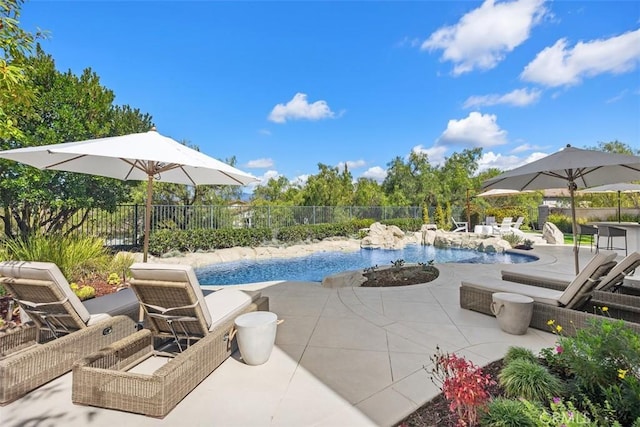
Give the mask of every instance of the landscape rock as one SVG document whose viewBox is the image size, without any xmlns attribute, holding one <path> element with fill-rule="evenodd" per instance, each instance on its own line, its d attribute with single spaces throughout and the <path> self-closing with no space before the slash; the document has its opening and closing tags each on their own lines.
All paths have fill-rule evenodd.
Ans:
<svg viewBox="0 0 640 427">
<path fill-rule="evenodd" d="M 376 222 L 369 227 L 369 234 L 361 240 L 360 248 L 371 249 L 402 249 L 408 244 L 421 243 L 421 233 L 409 233 L 405 234 L 401 229 L 396 226 L 389 226 Z"/>
<path fill-rule="evenodd" d="M 441 248 L 455 248 L 476 250 L 480 252 L 493 253 L 502 253 L 512 247 L 509 243 L 497 236 L 490 236 L 471 233 L 447 232 L 440 230 L 436 230 L 433 242 L 433 246 Z M 428 236 L 433 231 L 428 231 L 427 234 Z"/>
<path fill-rule="evenodd" d="M 542 238 L 549 244 L 564 244 L 564 236 L 562 232 L 558 228 L 556 225 L 550 222 L 545 222 L 542 232 Z"/>
</svg>

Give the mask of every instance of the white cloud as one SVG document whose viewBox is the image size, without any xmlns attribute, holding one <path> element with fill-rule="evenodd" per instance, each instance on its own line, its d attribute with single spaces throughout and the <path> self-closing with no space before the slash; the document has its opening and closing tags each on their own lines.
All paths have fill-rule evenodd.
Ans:
<svg viewBox="0 0 640 427">
<path fill-rule="evenodd" d="M 640 30 L 632 31 L 607 39 L 599 39 L 587 42 L 580 42 L 570 49 L 566 39 L 560 39 L 552 46 L 546 48 L 537 54 L 536 58 L 526 66 L 520 76 L 522 80 L 541 84 L 550 87 L 567 86 L 579 84 L 586 77 L 591 77 L 606 73 L 617 74 L 633 71 L 640 61 Z"/>
<path fill-rule="evenodd" d="M 497 154 L 490 151 L 485 153 L 484 153 L 478 161 L 478 172 L 482 172 L 491 168 L 496 168 L 504 171 L 512 169 L 534 161 L 547 156 L 547 153 L 536 152 L 524 157 L 520 157 L 513 155 L 509 155 Z"/>
<path fill-rule="evenodd" d="M 397 42 L 395 46 L 399 48 L 400 48 L 408 46 L 414 48 L 421 45 L 421 41 L 417 38 L 410 38 L 406 35 L 401 41 Z"/>
<path fill-rule="evenodd" d="M 629 91 L 626 89 L 620 92 L 616 95 L 606 100 L 605 102 L 608 104 L 617 102 L 621 100 L 627 95 Z"/>
<path fill-rule="evenodd" d="M 533 150 L 540 150 L 541 148 L 540 146 L 528 144 L 529 143 L 526 143 L 521 145 L 517 146 L 511 150 L 511 153 L 520 153 Z"/>
<path fill-rule="evenodd" d="M 272 135 L 271 131 L 267 129 L 260 129 L 258 132 L 258 133 L 263 135 L 270 136 Z"/>
<path fill-rule="evenodd" d="M 460 120 L 449 120 L 447 128 L 439 138 L 436 145 L 457 145 L 475 147 L 489 147 L 501 145 L 507 143 L 507 132 L 499 127 L 496 121 L 496 115 L 482 114 L 478 112 L 471 112 L 468 117 Z"/>
<path fill-rule="evenodd" d="M 419 145 L 412 148 L 411 152 L 426 154 L 429 162 L 432 165 L 443 165 L 446 159 L 445 154 L 447 150 L 447 147 L 437 145 L 430 148 L 426 148 L 421 145 Z"/>
<path fill-rule="evenodd" d="M 372 179 L 380 183 L 385 179 L 387 175 L 387 171 L 381 167 L 377 166 L 375 166 L 370 168 L 361 175 L 364 178 Z"/>
<path fill-rule="evenodd" d="M 465 102 L 463 106 L 465 108 L 473 108 L 481 106 L 489 106 L 503 104 L 515 106 L 526 106 L 536 102 L 540 98 L 541 92 L 535 89 L 530 90 L 526 89 L 517 89 L 503 95 L 495 94 L 480 96 L 470 96 Z"/>
<path fill-rule="evenodd" d="M 247 185 L 247 188 L 252 194 L 253 192 L 257 186 L 265 186 L 271 178 L 276 178 L 276 179 L 280 176 L 281 176 L 277 171 L 273 170 L 268 170 L 261 176 L 256 176 L 259 180 L 259 182 L 253 182 Z"/>
<path fill-rule="evenodd" d="M 432 50 L 443 49 L 441 61 L 450 61 L 454 63 L 453 75 L 458 75 L 478 69 L 487 70 L 495 67 L 512 50 L 528 39 L 532 28 L 539 23 L 547 11 L 544 5 L 544 0 L 519 0 L 507 2 L 497 2 L 493 0 L 486 0 L 482 5 L 463 16 L 457 24 L 440 28 L 422 43 L 421 50 Z"/>
<path fill-rule="evenodd" d="M 273 160 L 270 158 L 263 158 L 259 159 L 251 160 L 247 162 L 245 167 L 250 168 L 268 168 L 273 166 L 274 164 Z"/>
<path fill-rule="evenodd" d="M 352 161 L 342 162 L 338 163 L 337 167 L 339 170 L 343 170 L 346 163 L 347 169 L 351 170 L 359 168 L 366 166 L 366 162 L 363 160 L 355 160 L 357 161 Z"/>
<path fill-rule="evenodd" d="M 308 174 L 304 174 L 298 176 L 291 180 L 290 181 L 291 185 L 297 186 L 300 187 L 304 187 L 306 184 L 310 175 Z"/>
<path fill-rule="evenodd" d="M 274 107 L 269 115 L 268 120 L 277 123 L 284 123 L 288 120 L 299 120 L 304 119 L 313 121 L 335 117 L 335 113 L 331 110 L 326 101 L 322 100 L 314 102 L 310 104 L 307 100 L 307 95 L 303 93 L 296 93 L 292 99 L 286 104 L 278 104 Z"/>
</svg>

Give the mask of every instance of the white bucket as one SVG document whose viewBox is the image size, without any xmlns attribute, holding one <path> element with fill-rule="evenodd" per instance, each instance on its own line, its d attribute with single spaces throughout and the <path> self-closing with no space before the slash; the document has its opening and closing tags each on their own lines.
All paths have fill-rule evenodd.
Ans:
<svg viewBox="0 0 640 427">
<path fill-rule="evenodd" d="M 262 311 L 257 311 L 238 316 L 235 320 L 236 333 L 239 350 L 244 362 L 249 365 L 260 365 L 268 361 L 274 345 L 276 336 L 276 331 L 278 322 L 276 313 Z"/>
</svg>

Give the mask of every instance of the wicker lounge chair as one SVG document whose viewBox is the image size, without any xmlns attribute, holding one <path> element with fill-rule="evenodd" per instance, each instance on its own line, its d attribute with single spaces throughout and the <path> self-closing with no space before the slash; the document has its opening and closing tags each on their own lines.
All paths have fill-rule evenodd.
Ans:
<svg viewBox="0 0 640 427">
<path fill-rule="evenodd" d="M 595 288 L 594 297 L 607 297 L 600 292 L 618 292 L 622 294 L 632 295 L 640 297 L 640 289 L 623 285 L 625 277 L 632 275 L 637 268 L 640 267 L 640 252 L 633 252 L 620 261 Z M 564 290 L 575 277 L 574 275 L 553 273 L 552 276 L 548 276 L 513 270 L 502 270 L 501 274 L 503 280 L 525 284 L 544 287 L 559 290 Z"/>
<path fill-rule="evenodd" d="M 11 261 L 0 262 L 0 282 L 19 305 L 30 320 L 15 328 L 0 332 L 0 404 L 6 404 L 23 396 L 29 392 L 71 370 L 75 361 L 131 334 L 136 331 L 135 321 L 125 316 L 111 316 L 105 313 L 92 315 L 72 291 L 68 283 L 56 265 L 51 263 Z"/>
<path fill-rule="evenodd" d="M 76 403 L 137 413 L 157 417 L 164 417 L 189 393 L 237 349 L 237 342 L 232 339 L 235 318 L 242 314 L 258 310 L 268 310 L 268 298 L 262 297 L 257 292 L 249 293 L 233 289 L 225 289 L 204 295 L 193 270 L 190 266 L 166 264 L 134 264 L 131 268 L 132 277 L 131 284 L 146 314 L 145 329 L 77 362 L 73 370 L 72 401 Z M 158 351 L 159 343 L 168 340 L 176 343 L 175 357 L 167 357 L 167 351 Z"/>
<path fill-rule="evenodd" d="M 538 329 L 550 331 L 547 321 L 553 320 L 565 328 L 563 333 L 574 334 L 576 328 L 582 328 L 590 318 L 602 318 L 601 313 L 602 306 L 591 299 L 593 291 L 600 281 L 613 267 L 615 254 L 606 255 L 602 253 L 596 255 L 575 279 L 562 291 L 489 278 L 478 284 L 462 280 L 460 288 L 460 307 L 491 315 L 492 294 L 496 292 L 507 292 L 525 295 L 534 299 L 533 317 L 529 326 Z M 631 328 L 640 333 L 640 311 L 634 307 L 625 305 L 624 296 L 617 295 L 619 304 L 607 312 L 609 316 L 625 320 Z"/>
</svg>

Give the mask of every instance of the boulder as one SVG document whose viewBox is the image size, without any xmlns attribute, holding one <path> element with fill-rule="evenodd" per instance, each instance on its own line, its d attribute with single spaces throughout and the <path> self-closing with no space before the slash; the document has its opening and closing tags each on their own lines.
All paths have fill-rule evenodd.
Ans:
<svg viewBox="0 0 640 427">
<path fill-rule="evenodd" d="M 457 233 L 438 230 L 435 234 L 433 245 L 442 248 L 454 248 L 475 250 L 480 252 L 495 253 L 501 253 L 511 248 L 510 244 L 506 241 L 497 236 L 489 236 L 470 233 Z"/>
<path fill-rule="evenodd" d="M 401 229 L 396 226 L 388 226 L 377 222 L 370 225 L 368 235 L 361 240 L 360 248 L 373 249 L 402 249 L 409 243 L 421 243 L 421 233 L 411 233 L 405 234 Z"/>
<path fill-rule="evenodd" d="M 561 232 L 556 225 L 550 222 L 545 222 L 543 227 L 542 234 L 543 239 L 549 244 L 564 244 L 564 236 L 562 232 Z"/>
</svg>

